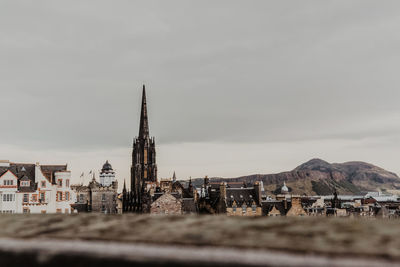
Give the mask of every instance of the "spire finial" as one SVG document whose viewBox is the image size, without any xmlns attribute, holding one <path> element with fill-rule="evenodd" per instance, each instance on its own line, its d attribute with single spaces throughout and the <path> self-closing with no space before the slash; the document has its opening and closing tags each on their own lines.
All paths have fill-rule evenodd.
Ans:
<svg viewBox="0 0 400 267">
<path fill-rule="evenodd" d="M 124 193 L 126 193 L 127 189 L 126 191 L 126 181 L 124 178 L 123 192 Z"/>
<path fill-rule="evenodd" d="M 177 181 L 176 180 L 176 174 L 174 170 L 173 177 L 173 182 Z"/>
<path fill-rule="evenodd" d="M 147 138 L 149 135 L 148 119 L 147 112 L 146 93 L 145 89 L 145 85 L 143 85 L 142 99 L 141 110 L 140 125 L 139 134 L 139 138 L 142 139 Z"/>
</svg>

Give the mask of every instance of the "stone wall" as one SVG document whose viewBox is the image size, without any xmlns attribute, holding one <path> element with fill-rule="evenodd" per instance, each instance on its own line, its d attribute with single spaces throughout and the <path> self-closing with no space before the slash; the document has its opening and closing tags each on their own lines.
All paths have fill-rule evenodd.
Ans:
<svg viewBox="0 0 400 267">
<path fill-rule="evenodd" d="M 176 198 L 172 195 L 168 193 L 166 193 L 160 197 L 155 201 L 151 204 L 150 213 L 153 214 L 163 214 L 174 215 L 178 215 L 182 214 L 182 202 L 181 200 Z"/>
<path fill-rule="evenodd" d="M 93 212 L 113 213 L 117 213 L 116 192 L 113 192 L 115 191 L 97 189 L 92 191 L 92 205 L 91 207 Z"/>
<path fill-rule="evenodd" d="M 246 212 L 243 212 L 243 208 L 241 207 L 237 207 L 235 212 L 234 208 L 227 208 L 226 211 L 227 216 L 246 216 L 251 217 L 258 216 L 262 216 L 262 208 L 260 207 L 256 207 L 256 211 L 253 211 L 252 207 L 248 207 L 246 208 Z"/>
</svg>

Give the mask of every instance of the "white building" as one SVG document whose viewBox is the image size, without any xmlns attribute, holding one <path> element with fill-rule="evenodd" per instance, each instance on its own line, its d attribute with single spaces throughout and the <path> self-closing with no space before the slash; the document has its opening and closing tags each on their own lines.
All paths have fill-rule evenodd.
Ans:
<svg viewBox="0 0 400 267">
<path fill-rule="evenodd" d="M 67 169 L 67 165 L 52 165 L 28 164 L 12 163 L 8 161 L 0 161 L 0 213 L 70 213 L 72 200 L 70 187 L 71 173 Z"/>
<path fill-rule="evenodd" d="M 100 184 L 103 186 L 110 186 L 115 180 L 115 173 L 111 165 L 108 160 L 107 160 L 105 164 L 104 164 L 100 173 Z"/>
</svg>

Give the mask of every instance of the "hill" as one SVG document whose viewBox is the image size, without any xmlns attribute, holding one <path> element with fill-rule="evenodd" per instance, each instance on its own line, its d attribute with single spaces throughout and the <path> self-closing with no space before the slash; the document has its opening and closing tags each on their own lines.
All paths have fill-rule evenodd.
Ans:
<svg viewBox="0 0 400 267">
<path fill-rule="evenodd" d="M 263 181 L 265 190 L 269 193 L 277 193 L 285 181 L 291 192 L 295 194 L 320 195 L 329 195 L 336 189 L 339 194 L 359 194 L 370 191 L 383 191 L 400 190 L 400 178 L 394 173 L 390 172 L 371 164 L 363 162 L 329 163 L 320 159 L 312 159 L 291 171 L 274 174 L 258 174 L 234 178 L 212 178 L 211 180 L 215 182 L 223 181 L 230 182 L 243 182 L 251 184 L 257 181 Z M 202 179 L 195 179 L 194 184 L 201 185 L 203 181 Z"/>
</svg>

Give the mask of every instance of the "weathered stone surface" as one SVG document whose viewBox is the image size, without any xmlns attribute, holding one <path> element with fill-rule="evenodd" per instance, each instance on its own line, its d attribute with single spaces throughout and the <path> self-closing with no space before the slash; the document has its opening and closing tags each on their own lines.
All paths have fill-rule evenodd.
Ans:
<svg viewBox="0 0 400 267">
<path fill-rule="evenodd" d="M 398 220 L 320 218 L 308 217 L 302 218 L 294 217 L 290 218 L 252 217 L 204 216 L 171 216 L 127 215 L 78 214 L 78 215 L 0 215 L 0 238 L 21 238 L 26 239 L 37 238 L 114 241 L 128 243 L 147 243 L 165 245 L 208 246 L 246 248 L 276 250 L 300 253 L 311 253 L 324 255 L 387 258 L 400 260 L 400 229 Z"/>
<path fill-rule="evenodd" d="M 155 201 L 151 204 L 150 213 L 153 214 L 158 214 L 158 215 L 162 214 L 177 215 L 181 215 L 182 213 L 182 200 L 180 199 L 175 198 L 172 194 L 168 193 L 166 193 L 160 197 Z"/>
</svg>

